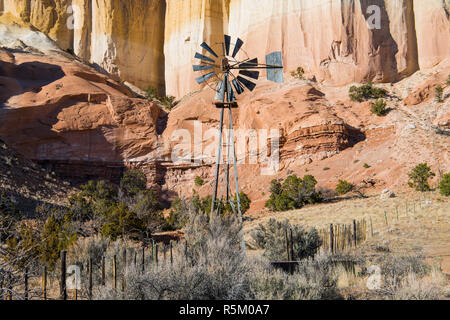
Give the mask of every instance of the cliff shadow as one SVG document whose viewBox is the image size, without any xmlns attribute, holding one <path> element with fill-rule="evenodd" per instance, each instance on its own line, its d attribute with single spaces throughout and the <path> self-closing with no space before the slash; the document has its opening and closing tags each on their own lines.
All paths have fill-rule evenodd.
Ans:
<svg viewBox="0 0 450 320">
<path fill-rule="evenodd" d="M 366 140 L 366 134 L 359 129 L 348 125 L 346 124 L 345 126 L 349 134 L 347 148 L 350 148 L 361 142 Z"/>
<path fill-rule="evenodd" d="M 62 78 L 66 75 L 61 67 L 57 65 L 35 61 L 23 63 L 19 65 L 4 61 L 0 61 L 0 106 L 13 96 L 19 95 L 31 91 L 37 93 L 41 91 L 43 87 Z"/>
<path fill-rule="evenodd" d="M 360 0 L 362 14 L 367 22 L 375 12 L 367 9 L 372 6 L 376 6 L 380 9 L 381 21 L 379 29 L 375 28 L 371 29 L 371 34 L 373 47 L 371 55 L 377 57 L 375 61 L 368 63 L 374 63 L 380 66 L 383 71 L 383 77 L 380 81 L 385 82 L 389 80 L 398 80 L 399 76 L 396 55 L 399 51 L 398 46 L 390 31 L 390 21 L 388 13 L 387 13 L 384 0 Z M 377 75 L 367 75 L 371 78 Z"/>
</svg>

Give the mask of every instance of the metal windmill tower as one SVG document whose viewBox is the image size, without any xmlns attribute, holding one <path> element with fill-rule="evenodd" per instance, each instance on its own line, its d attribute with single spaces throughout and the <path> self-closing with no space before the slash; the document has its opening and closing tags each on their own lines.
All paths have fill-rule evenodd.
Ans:
<svg viewBox="0 0 450 320">
<path fill-rule="evenodd" d="M 239 95 L 245 91 L 244 87 L 251 91 L 255 89 L 256 85 L 251 79 L 258 80 L 260 74 L 259 69 L 265 69 L 267 74 L 267 79 L 274 82 L 281 83 L 284 81 L 282 61 L 282 52 L 274 52 L 267 55 L 265 64 L 260 64 L 257 58 L 250 59 L 242 48 L 244 43 L 241 39 L 237 38 L 236 42 L 232 44 L 230 35 L 224 35 L 224 42 L 214 44 L 214 50 L 205 41 L 200 45 L 204 54 L 198 53 L 195 54 L 195 59 L 200 60 L 200 64 L 193 65 L 193 71 L 203 74 L 195 80 L 200 84 L 205 83 L 216 92 L 214 104 L 217 108 L 221 109 L 220 117 L 219 136 L 215 172 L 214 188 L 211 207 L 212 214 L 216 209 L 218 213 L 223 200 L 217 198 L 219 181 L 220 160 L 222 156 L 223 133 L 224 117 L 225 109 L 228 109 L 229 119 L 229 130 L 227 148 L 227 162 L 225 165 L 225 201 L 230 204 L 233 212 L 238 214 L 239 222 L 242 223 L 241 201 L 240 200 L 235 146 L 232 119 L 232 108 L 239 108 L 236 99 L 235 92 Z M 230 175 L 230 152 L 233 162 L 236 199 L 237 209 L 231 196 Z M 245 251 L 245 243 L 243 242 L 242 247 Z"/>
</svg>

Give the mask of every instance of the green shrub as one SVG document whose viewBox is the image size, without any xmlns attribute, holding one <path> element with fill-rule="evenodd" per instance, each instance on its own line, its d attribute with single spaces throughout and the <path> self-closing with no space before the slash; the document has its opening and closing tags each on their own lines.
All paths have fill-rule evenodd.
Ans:
<svg viewBox="0 0 450 320">
<path fill-rule="evenodd" d="M 264 256 L 272 261 L 288 261 L 286 242 L 286 231 L 290 240 L 290 234 L 292 230 L 293 260 L 301 260 L 307 258 L 312 257 L 316 254 L 322 243 L 320 238 L 316 229 L 312 229 L 306 232 L 300 225 L 291 225 L 287 220 L 283 222 L 276 221 L 275 219 L 270 219 L 267 225 L 260 224 L 257 228 L 251 235 L 254 245 L 260 249 L 264 249 Z"/>
<path fill-rule="evenodd" d="M 322 199 L 321 194 L 315 190 L 317 182 L 312 175 L 305 175 L 302 180 L 295 175 L 291 175 L 286 178 L 282 184 L 275 180 L 272 180 L 270 188 L 271 194 L 270 199 L 266 202 L 266 206 L 273 211 L 285 211 L 300 208 L 307 204 L 312 204 L 320 202 Z"/>
<path fill-rule="evenodd" d="M 153 87 L 149 86 L 144 90 L 146 93 L 148 99 L 151 100 L 157 100 L 159 96 L 158 93 L 157 89 Z"/>
<path fill-rule="evenodd" d="M 239 194 L 240 200 L 240 205 L 241 213 L 244 214 L 247 212 L 250 207 L 251 201 L 247 195 L 242 190 Z M 229 203 L 226 204 L 224 208 L 224 212 L 222 213 L 231 213 L 229 214 L 236 212 L 237 214 L 237 199 L 236 194 L 235 194 L 233 202 L 232 201 L 233 206 Z M 233 209 L 234 206 L 234 211 Z"/>
<path fill-rule="evenodd" d="M 450 85 L 450 76 L 449 74 L 446 82 L 447 85 Z"/>
<path fill-rule="evenodd" d="M 339 180 L 338 185 L 337 185 L 335 190 L 337 194 L 342 195 L 346 194 L 354 190 L 354 185 L 345 180 Z"/>
<path fill-rule="evenodd" d="M 169 111 L 173 109 L 173 108 L 176 104 L 175 103 L 175 99 L 177 99 L 173 96 L 163 96 L 165 97 L 160 97 L 160 100 L 161 102 Z"/>
<path fill-rule="evenodd" d="M 113 207 L 110 212 L 109 210 L 105 216 L 105 220 L 101 228 L 101 235 L 104 237 L 108 237 L 114 241 L 120 237 L 124 238 L 127 234 L 131 238 L 140 240 L 146 236 L 150 236 L 146 233 L 147 229 L 147 226 L 142 218 L 141 220 L 136 213 L 129 210 L 127 206 L 123 203 L 119 203 Z"/>
<path fill-rule="evenodd" d="M 351 86 L 349 90 L 349 96 L 353 101 L 357 101 L 361 102 L 365 100 L 372 99 L 378 99 L 383 98 L 387 95 L 387 91 L 385 89 L 381 88 L 373 87 L 372 83 L 370 81 L 368 84 L 360 86 L 360 87 L 355 86 Z"/>
<path fill-rule="evenodd" d="M 197 193 L 195 194 L 191 201 L 191 205 L 193 209 L 196 213 L 201 213 L 206 215 L 210 215 L 209 214 L 211 210 L 212 197 L 213 196 L 209 195 L 204 198 L 200 198 Z"/>
<path fill-rule="evenodd" d="M 194 181 L 195 185 L 199 187 L 203 185 L 204 184 L 204 180 L 201 178 L 202 177 L 196 176 Z"/>
<path fill-rule="evenodd" d="M 366 163 L 364 163 L 363 167 L 367 169 L 370 168 L 370 165 Z"/>
<path fill-rule="evenodd" d="M 450 196 L 450 173 L 445 173 L 447 174 L 444 174 L 442 179 L 439 184 L 439 187 L 441 195 L 446 196 Z"/>
<path fill-rule="evenodd" d="M 153 87 L 150 86 L 145 89 L 147 99 L 148 99 L 152 101 L 156 100 L 160 101 L 163 106 L 170 111 L 176 105 L 175 101 L 175 97 L 170 95 L 168 96 L 160 96 L 157 89 Z"/>
<path fill-rule="evenodd" d="M 239 194 L 240 200 L 241 213 L 244 214 L 247 212 L 250 207 L 251 201 L 246 193 L 245 193 L 241 191 Z M 235 203 L 237 203 L 236 194 L 234 198 Z M 237 209 L 237 204 L 236 207 Z"/>
<path fill-rule="evenodd" d="M 81 196 L 85 197 L 91 201 L 108 200 L 114 201 L 117 200 L 118 194 L 117 188 L 113 185 L 105 180 L 94 181 L 90 180 L 87 184 L 81 186 Z"/>
<path fill-rule="evenodd" d="M 57 217 L 57 213 L 53 213 L 46 221 L 42 230 L 40 246 L 39 247 L 39 253 L 41 261 L 52 271 L 60 256 L 60 251 L 65 250 L 73 243 L 77 240 L 77 235 L 71 223 L 71 219 L 70 214 L 66 214 L 62 217 Z"/>
<path fill-rule="evenodd" d="M 125 172 L 120 182 L 120 188 L 129 196 L 133 197 L 146 189 L 147 183 L 147 179 L 145 174 L 141 171 L 136 169 L 132 169 Z"/>
<path fill-rule="evenodd" d="M 14 235 L 10 236 L 5 242 L 6 246 L 1 256 L 10 264 L 15 267 L 22 269 L 37 261 L 39 256 L 40 235 L 38 231 L 22 222 L 15 225 Z"/>
<path fill-rule="evenodd" d="M 23 217 L 23 213 L 17 209 L 15 204 L 3 189 L 0 193 L 0 242 L 4 241 L 11 236 L 15 229 L 15 224 L 20 221 Z"/>
<path fill-rule="evenodd" d="M 383 100 L 385 99 L 379 99 L 372 103 L 371 110 L 372 113 L 378 116 L 382 116 L 386 114 L 386 102 Z"/>
<path fill-rule="evenodd" d="M 303 68 L 302 67 L 298 67 L 295 71 L 291 71 L 291 76 L 298 79 L 303 79 L 303 76 L 305 72 Z"/>
<path fill-rule="evenodd" d="M 435 89 L 435 100 L 440 103 L 441 102 L 443 102 L 443 87 L 440 85 L 438 85 Z"/>
<path fill-rule="evenodd" d="M 430 190 L 430 186 L 428 182 L 429 179 L 435 176 L 435 173 L 431 171 L 431 168 L 426 164 L 428 163 L 423 163 L 416 165 L 408 175 L 411 181 L 408 182 L 408 185 L 412 188 L 413 188 L 417 191 L 425 192 Z"/>
<path fill-rule="evenodd" d="M 89 201 L 80 193 L 76 194 L 74 194 L 70 196 L 68 200 L 70 205 L 69 208 L 75 220 L 80 221 L 88 221 L 93 219 L 94 217 L 93 210 L 91 205 Z"/>
<path fill-rule="evenodd" d="M 188 220 L 189 214 L 189 204 L 185 201 L 179 198 L 177 198 L 172 202 L 169 214 L 165 221 L 164 230 L 168 231 L 169 230 L 173 231 L 174 230 L 178 230 L 183 228 L 186 224 Z"/>
</svg>

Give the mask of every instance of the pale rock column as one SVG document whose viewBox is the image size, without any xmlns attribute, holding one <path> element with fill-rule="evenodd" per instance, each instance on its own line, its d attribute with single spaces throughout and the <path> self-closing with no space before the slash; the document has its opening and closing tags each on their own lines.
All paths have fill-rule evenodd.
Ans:
<svg viewBox="0 0 450 320">
<path fill-rule="evenodd" d="M 203 41 L 207 42 L 215 50 L 222 50 L 214 44 L 219 42 L 223 42 L 223 36 L 226 29 L 227 21 L 229 0 L 167 0 L 166 18 L 165 39 L 164 50 L 166 59 L 165 62 L 166 84 L 167 94 L 173 95 L 180 98 L 186 94 L 201 89 L 194 79 L 200 75 L 193 72 L 192 65 L 201 61 L 194 61 L 195 52 L 203 53 L 200 45 Z"/>
</svg>

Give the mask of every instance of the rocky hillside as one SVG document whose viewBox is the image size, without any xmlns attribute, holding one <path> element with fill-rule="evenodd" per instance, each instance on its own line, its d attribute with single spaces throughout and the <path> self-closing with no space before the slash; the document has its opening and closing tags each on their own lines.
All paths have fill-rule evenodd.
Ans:
<svg viewBox="0 0 450 320">
<path fill-rule="evenodd" d="M 27 159 L 7 146 L 4 142 L 0 140 L 0 192 L 5 192 L 13 201 L 19 209 L 29 214 L 34 212 L 34 207 L 39 204 L 46 203 L 59 205 L 63 203 L 67 202 L 67 197 L 74 189 L 67 180 L 65 181 L 56 176 L 55 172 L 50 171 Z"/>
<path fill-rule="evenodd" d="M 3 21 L 13 21 L 31 26 L 41 31 L 57 42 L 60 48 L 73 50 L 78 57 L 105 70 L 119 79 L 130 82 L 142 88 L 152 86 L 179 98 L 198 89 L 192 70 L 192 58 L 203 40 L 213 44 L 222 40 L 224 32 L 246 41 L 243 49 L 250 57 L 257 56 L 262 60 L 265 54 L 274 51 L 282 51 L 286 72 L 301 66 L 319 81 L 329 84 L 341 85 L 368 80 L 383 82 L 392 82 L 413 74 L 417 70 L 431 68 L 448 58 L 450 50 L 450 2 L 446 0 L 406 0 L 402 1 L 380 0 L 367 1 L 363 0 L 223 0 L 208 1 L 202 0 L 69 0 L 0 0 L 0 11 L 4 12 Z M 367 23 L 374 14 L 373 5 L 379 6 L 380 28 L 370 29 Z"/>
</svg>

